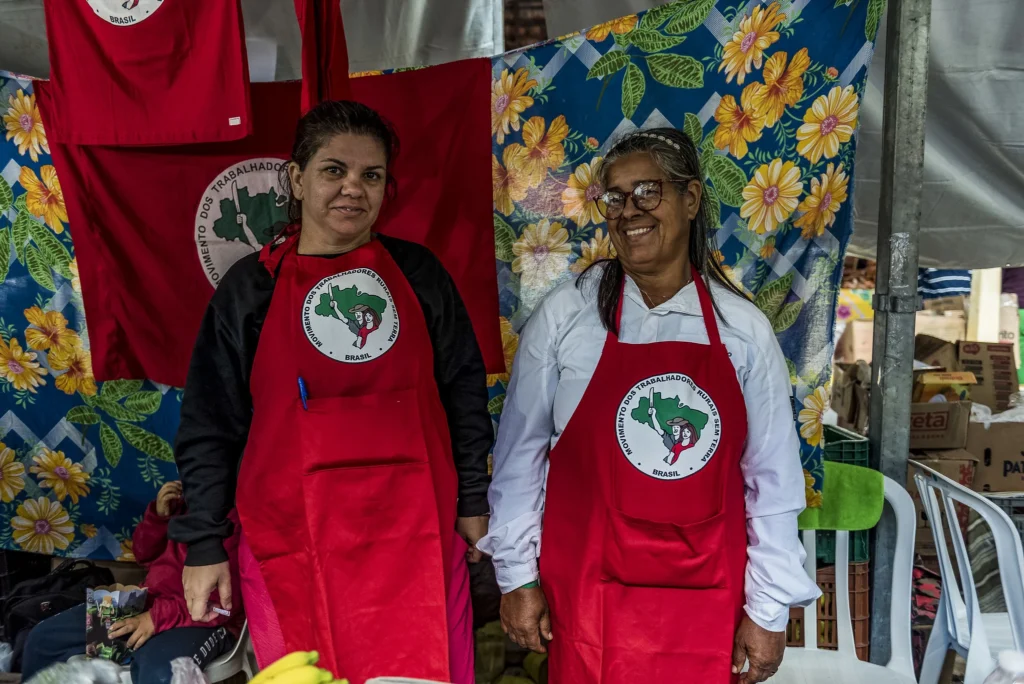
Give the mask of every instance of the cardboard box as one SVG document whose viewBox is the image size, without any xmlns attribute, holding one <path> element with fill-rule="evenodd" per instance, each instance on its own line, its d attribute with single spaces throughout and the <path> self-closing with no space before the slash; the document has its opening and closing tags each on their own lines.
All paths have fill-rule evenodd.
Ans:
<svg viewBox="0 0 1024 684">
<path fill-rule="evenodd" d="M 910 448 L 914 450 L 928 450 L 961 449 L 967 445 L 967 434 L 971 409 L 971 402 L 948 402 L 911 404 Z"/>
<path fill-rule="evenodd" d="M 851 320 L 846 325 L 837 343 L 835 355 L 836 362 L 847 363 L 854 363 L 859 360 L 870 363 L 872 357 L 871 353 L 873 344 L 873 321 L 861 320 Z"/>
<path fill-rule="evenodd" d="M 870 366 L 861 361 L 855 364 L 835 364 L 833 372 L 831 407 L 837 413 L 837 426 L 861 434 L 866 434 L 868 423 L 870 379 Z"/>
<path fill-rule="evenodd" d="M 985 424 L 972 422 L 969 426 L 968 433 L 967 450 L 979 460 L 973 487 L 975 491 L 993 492 L 1024 491 L 1024 422 L 1013 422 L 993 423 L 986 429 Z"/>
<path fill-rule="evenodd" d="M 995 413 L 1005 411 L 1009 406 L 1009 397 L 1019 390 L 1016 362 L 1013 345 L 962 341 L 958 345 L 958 360 L 963 370 L 974 373 L 978 383 L 972 390 L 972 401 L 988 406 Z"/>
<path fill-rule="evenodd" d="M 929 371 L 915 374 L 913 389 L 912 402 L 919 403 L 950 402 L 970 400 L 970 389 L 977 382 L 973 373 L 963 372 Z"/>
<path fill-rule="evenodd" d="M 930 366 L 938 367 L 950 372 L 956 372 L 961 370 L 959 365 L 957 345 L 946 340 L 919 333 L 915 338 L 915 348 L 914 359 Z"/>
<path fill-rule="evenodd" d="M 1021 356 L 1020 335 L 1020 309 L 1017 295 L 1010 293 L 1002 293 L 1001 298 L 999 336 L 1000 343 L 1014 345 L 1014 358 L 1020 360 Z M 1017 365 L 1019 371 L 1021 363 Z M 1019 377 L 1017 382 L 1021 382 Z"/>
<path fill-rule="evenodd" d="M 963 311 L 947 311 L 943 313 L 936 313 L 928 311 L 917 312 L 915 323 L 916 334 L 924 334 L 951 342 L 957 342 L 966 338 L 966 318 Z"/>
<path fill-rule="evenodd" d="M 967 311 L 968 298 L 962 295 L 957 296 L 925 299 L 923 303 L 923 307 L 925 311 L 936 313 L 955 312 L 953 311 L 963 312 Z"/>
<path fill-rule="evenodd" d="M 865 320 L 848 320 L 836 345 L 835 361 L 845 363 L 853 363 L 859 359 L 870 363 L 872 359 L 873 333 L 873 321 Z M 916 314 L 916 332 L 922 334 L 954 343 L 966 338 L 966 320 L 962 311 L 953 311 L 940 314 L 924 311 Z"/>
<path fill-rule="evenodd" d="M 966 487 L 970 488 L 975 479 L 978 460 L 973 454 L 963 449 L 941 451 L 927 451 L 916 454 L 911 454 L 910 458 Z M 929 524 L 922 505 L 919 491 L 913 479 L 916 470 L 913 465 L 908 465 L 907 487 L 915 506 L 915 516 L 918 530 L 916 548 L 919 553 L 923 552 L 922 546 L 930 547 L 931 553 L 935 553 L 934 542 L 931 532 L 921 533 L 921 528 L 928 528 Z M 958 511 L 962 529 L 966 529 L 968 510 Z"/>
</svg>

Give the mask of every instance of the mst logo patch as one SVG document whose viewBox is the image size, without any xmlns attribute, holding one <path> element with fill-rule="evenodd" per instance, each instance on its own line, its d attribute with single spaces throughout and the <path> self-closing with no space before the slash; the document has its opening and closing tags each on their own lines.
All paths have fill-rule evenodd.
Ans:
<svg viewBox="0 0 1024 684">
<path fill-rule="evenodd" d="M 147 19 L 163 5 L 164 0 L 87 0 L 89 5 L 99 17 L 116 26 L 127 26 L 136 24 Z"/>
<path fill-rule="evenodd" d="M 302 310 L 302 325 L 308 339 L 320 352 L 338 361 L 349 363 L 364 363 L 379 358 L 394 345 L 400 330 L 399 318 L 389 289 L 384 281 L 375 271 L 368 269 L 355 269 L 323 278 L 306 296 Z"/>
<path fill-rule="evenodd" d="M 634 467 L 646 475 L 663 480 L 676 480 L 686 478 L 698 472 L 709 462 L 716 451 L 721 437 L 721 421 L 719 412 L 710 396 L 686 375 L 670 373 L 647 378 L 635 385 L 622 400 L 616 414 L 616 436 L 624 455 Z"/>
</svg>

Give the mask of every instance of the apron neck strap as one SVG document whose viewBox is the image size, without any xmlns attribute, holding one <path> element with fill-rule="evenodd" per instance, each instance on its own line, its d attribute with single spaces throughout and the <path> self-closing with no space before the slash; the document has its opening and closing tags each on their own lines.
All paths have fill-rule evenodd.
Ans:
<svg viewBox="0 0 1024 684">
<path fill-rule="evenodd" d="M 691 265 L 691 276 L 695 284 L 697 291 L 702 317 L 705 324 L 710 345 L 714 347 L 722 345 L 719 329 L 715 315 L 715 311 L 708 288 L 702 276 L 695 266 Z M 613 333 L 617 338 L 620 331 L 625 293 L 626 277 L 624 274 L 618 300 L 616 314 L 616 328 Z"/>
<path fill-rule="evenodd" d="M 289 251 L 298 244 L 299 228 L 297 224 L 291 224 L 284 229 L 280 236 L 263 247 L 260 252 L 259 260 L 269 272 L 271 276 L 276 278 L 283 260 Z"/>
</svg>

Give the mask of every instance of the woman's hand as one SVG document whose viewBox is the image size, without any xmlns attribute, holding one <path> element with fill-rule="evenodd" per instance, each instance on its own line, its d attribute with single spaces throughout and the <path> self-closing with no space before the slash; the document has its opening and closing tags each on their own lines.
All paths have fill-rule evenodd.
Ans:
<svg viewBox="0 0 1024 684">
<path fill-rule="evenodd" d="M 757 624 L 745 615 L 735 635 L 732 661 L 733 665 L 732 672 L 735 674 L 740 672 L 745 662 L 749 660 L 749 670 L 741 676 L 741 684 L 755 684 L 766 681 L 776 673 L 782 661 L 786 643 L 786 632 L 770 632 Z"/>
<path fill-rule="evenodd" d="M 551 641 L 553 637 L 549 610 L 546 598 L 541 588 L 520 588 L 502 596 L 500 607 L 500 614 L 502 629 L 516 644 L 539 653 L 546 653 L 545 641 Z"/>
<path fill-rule="evenodd" d="M 210 622 L 219 615 L 209 608 L 209 600 L 213 591 L 217 590 L 222 608 L 231 611 L 231 584 L 229 562 L 223 562 L 215 565 L 201 566 L 184 566 L 182 577 L 185 596 L 191 618 L 198 622 Z"/>
<path fill-rule="evenodd" d="M 459 534 L 466 542 L 470 547 L 466 555 L 467 561 L 471 563 L 480 562 L 484 556 L 476 547 L 476 543 L 488 533 L 489 516 L 475 516 L 473 517 L 461 517 L 457 518 L 456 529 Z"/>
<path fill-rule="evenodd" d="M 159 491 L 156 500 L 155 508 L 158 515 L 165 518 L 170 516 L 174 505 L 182 496 L 182 485 L 180 481 L 171 481 L 164 484 Z"/>
<path fill-rule="evenodd" d="M 155 634 L 155 629 L 150 612 L 147 611 L 135 617 L 128 618 L 117 622 L 112 625 L 108 633 L 111 638 L 121 638 L 130 635 L 127 640 L 128 647 L 134 650 L 139 648 Z"/>
</svg>

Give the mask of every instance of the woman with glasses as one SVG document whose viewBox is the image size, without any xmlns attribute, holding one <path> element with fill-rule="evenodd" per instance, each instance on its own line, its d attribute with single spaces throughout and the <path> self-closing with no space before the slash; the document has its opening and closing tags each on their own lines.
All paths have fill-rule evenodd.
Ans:
<svg viewBox="0 0 1024 684">
<path fill-rule="evenodd" d="M 522 333 L 495 448 L 489 533 L 477 546 L 492 556 L 502 590 L 501 623 L 514 641 L 536 651 L 550 650 L 551 684 L 696 682 L 714 684 L 741 681 L 740 669 L 750 662 L 742 682 L 764 682 L 781 663 L 790 606 L 810 603 L 820 593 L 803 569 L 804 552 L 797 535 L 797 518 L 806 501 L 786 363 L 769 322 L 724 274 L 708 223 L 698 151 L 686 134 L 669 128 L 637 132 L 618 143 L 603 160 L 600 179 L 606 189 L 599 202 L 617 257 L 592 266 L 575 281 L 556 288 L 535 311 Z M 686 444 L 666 459 L 666 435 L 678 447 L 686 430 Z"/>
</svg>

